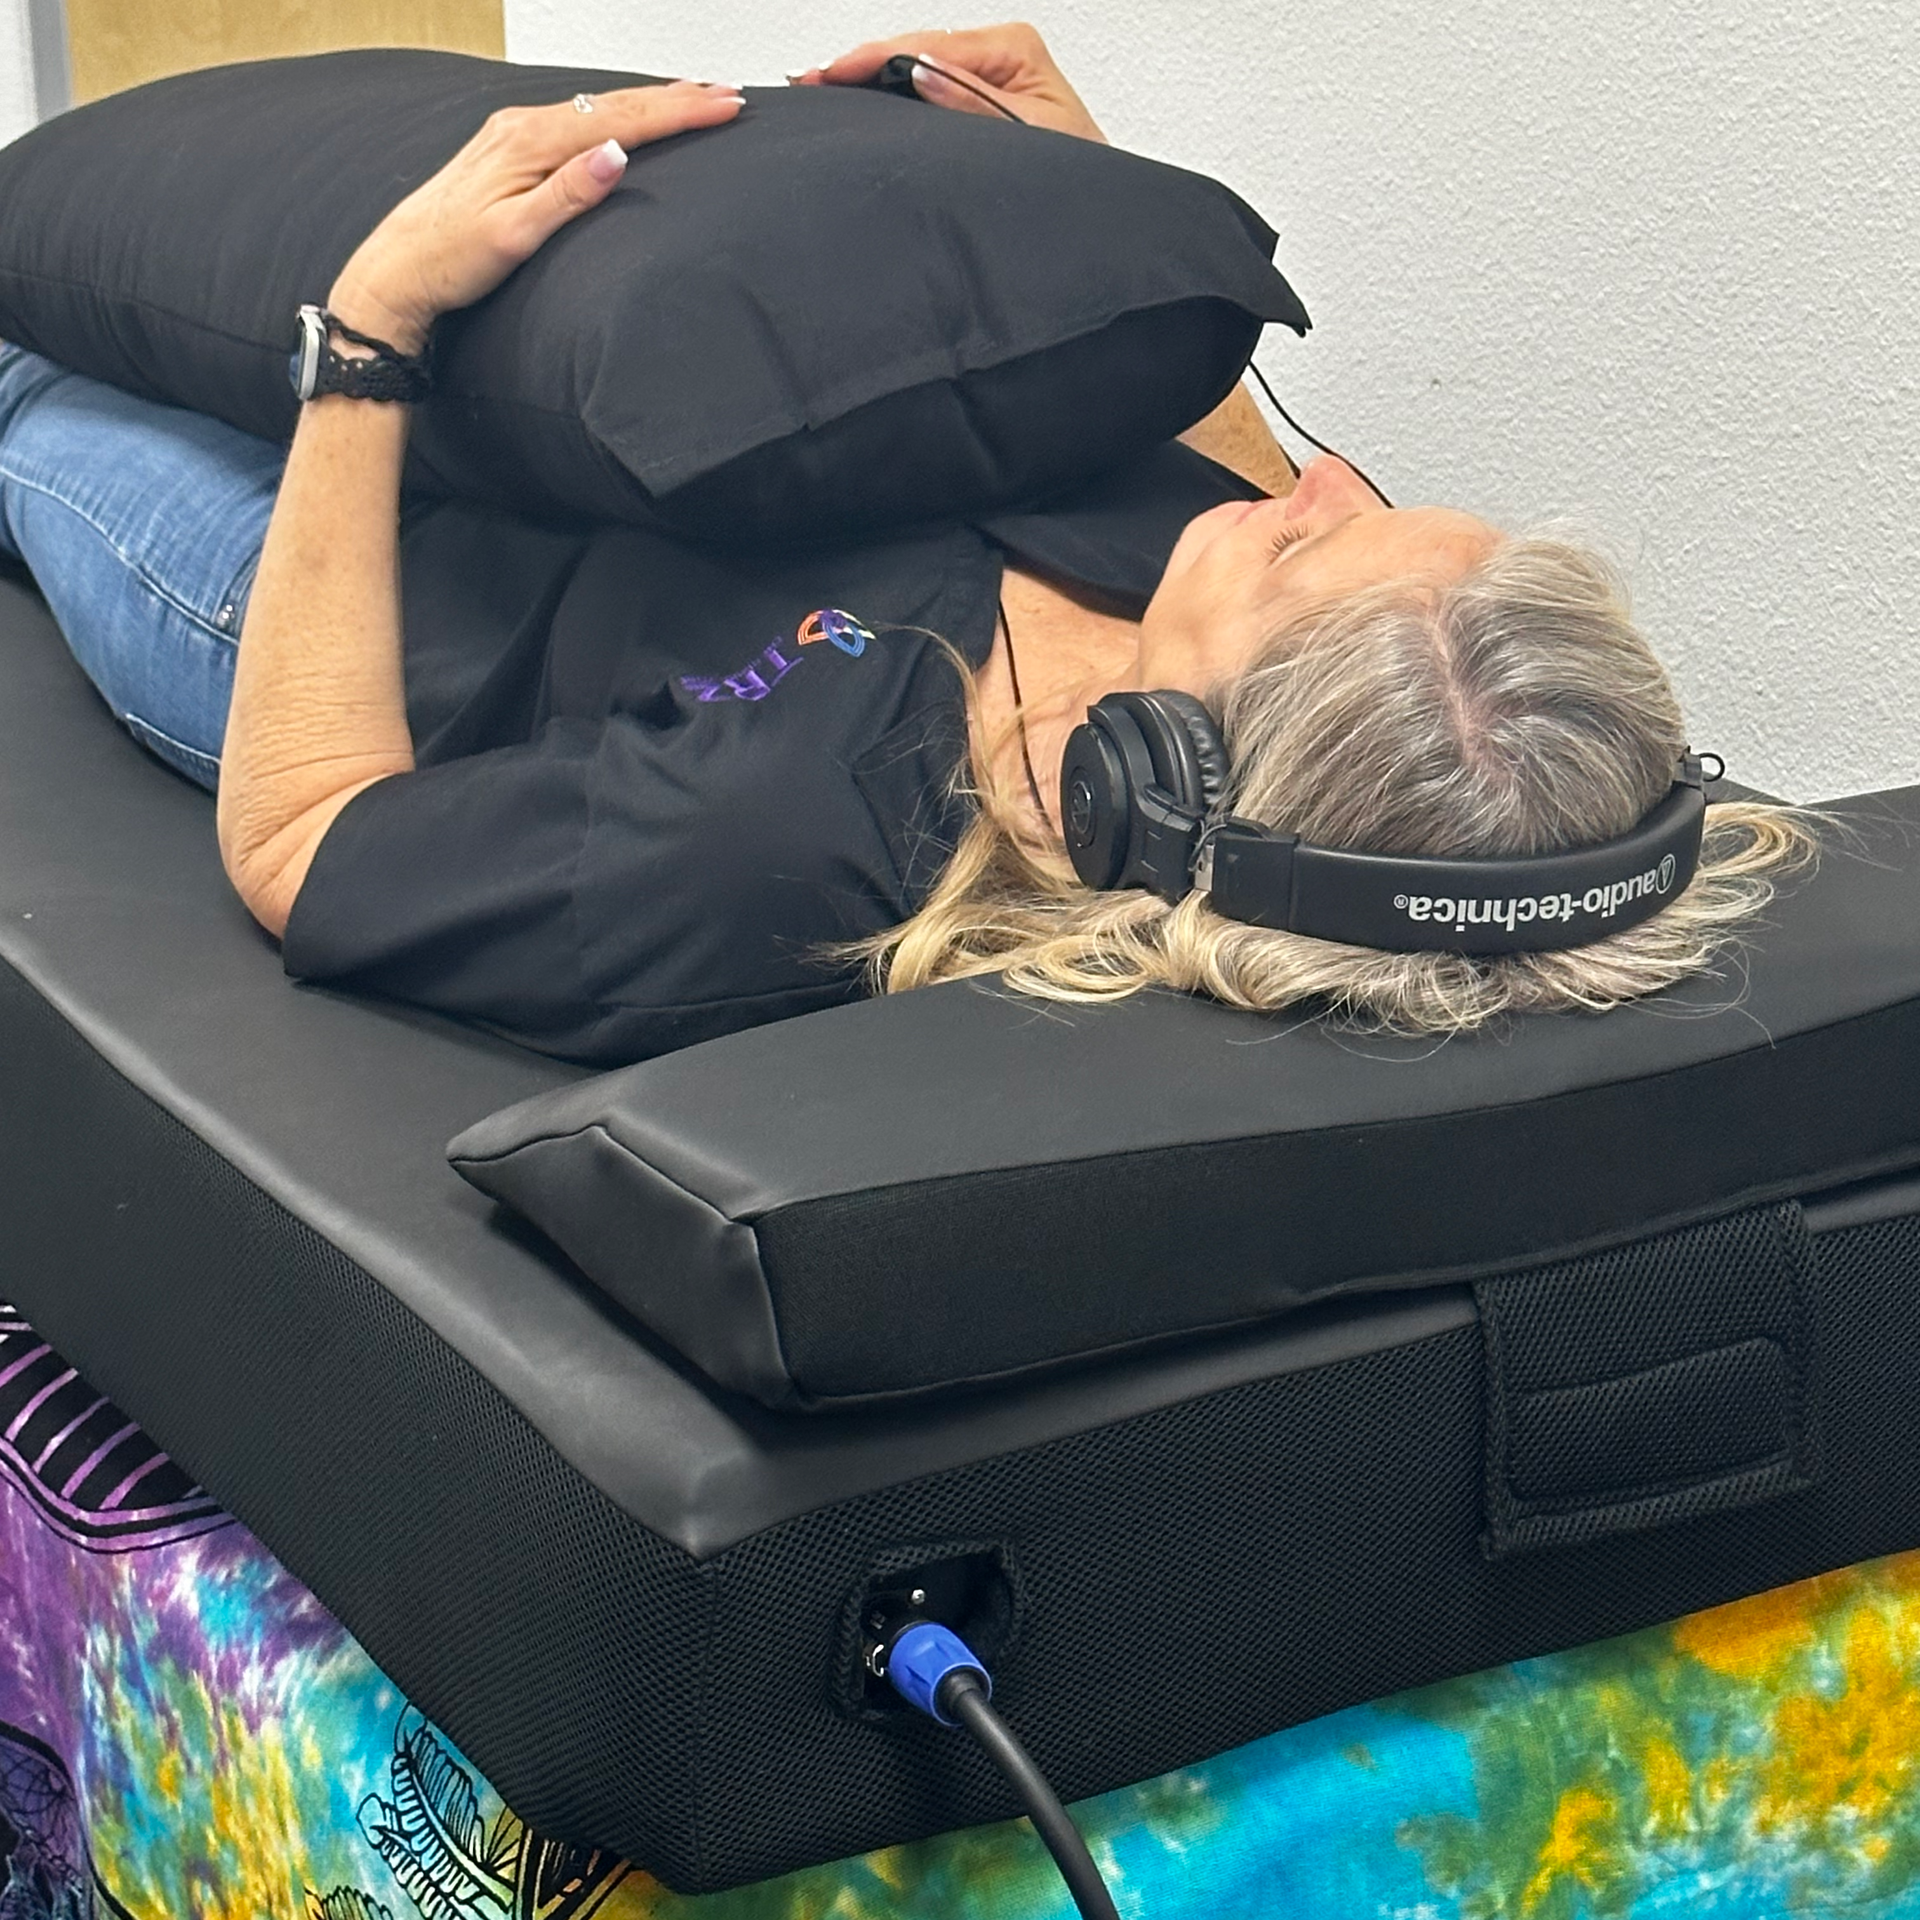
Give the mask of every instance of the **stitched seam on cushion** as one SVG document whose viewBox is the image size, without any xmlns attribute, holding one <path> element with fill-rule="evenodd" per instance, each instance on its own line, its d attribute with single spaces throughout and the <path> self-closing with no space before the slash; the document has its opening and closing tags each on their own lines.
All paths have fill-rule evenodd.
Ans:
<svg viewBox="0 0 1920 1920">
<path fill-rule="evenodd" d="M 42 483 L 8 470 L 7 477 L 11 483 L 64 509 L 98 535 L 114 555 L 153 596 L 199 628 L 207 637 L 232 648 L 236 645 L 235 638 L 198 610 L 188 605 L 148 572 L 143 565 L 116 540 L 111 530 L 84 508 Z"/>
</svg>

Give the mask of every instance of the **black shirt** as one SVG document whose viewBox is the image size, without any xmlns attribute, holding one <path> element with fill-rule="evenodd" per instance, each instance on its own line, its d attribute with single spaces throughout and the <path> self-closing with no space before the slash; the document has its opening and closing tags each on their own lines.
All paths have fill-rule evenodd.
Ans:
<svg viewBox="0 0 1920 1920">
<path fill-rule="evenodd" d="M 1047 509 L 850 549 L 806 555 L 725 554 L 628 528 L 557 532 L 463 505 L 440 505 L 412 519 L 402 536 L 405 672 L 417 768 L 358 794 L 326 834 L 297 899 L 283 948 L 290 974 L 393 996 L 472 1020 L 541 1050 L 605 1066 L 856 996 L 859 972 L 826 949 L 898 924 L 921 906 L 966 820 L 951 787 L 967 746 L 961 680 L 943 640 L 973 669 L 990 653 L 1004 554 L 1137 613 L 1154 590 L 1178 532 L 1198 510 L 1257 490 L 1175 445 Z"/>
</svg>

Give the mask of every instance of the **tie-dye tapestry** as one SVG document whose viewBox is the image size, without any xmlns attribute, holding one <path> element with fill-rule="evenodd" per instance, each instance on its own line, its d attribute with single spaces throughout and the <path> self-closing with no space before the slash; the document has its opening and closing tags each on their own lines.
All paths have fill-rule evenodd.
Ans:
<svg viewBox="0 0 1920 1920">
<path fill-rule="evenodd" d="M 324 1607 L 18 1319 L 0 1312 L 0 1920 L 978 1920 L 1072 1920 L 1060 1881 L 1024 1823 L 973 1829 L 723 1894 L 684 1899 L 610 1856 L 546 1841 L 515 1819 L 463 1755 L 404 1700 Z M 1862 1566 L 1632 1636 L 1431 1687 L 1332 1716 L 1076 1809 L 1128 1920 L 1466 1920 L 1849 1915 L 1855 1920 L 1920 1920 L 1920 1552 Z"/>
</svg>

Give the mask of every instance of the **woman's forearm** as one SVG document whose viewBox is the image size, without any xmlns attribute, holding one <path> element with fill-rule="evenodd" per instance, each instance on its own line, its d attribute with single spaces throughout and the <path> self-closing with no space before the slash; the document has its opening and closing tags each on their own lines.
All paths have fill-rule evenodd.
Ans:
<svg viewBox="0 0 1920 1920">
<path fill-rule="evenodd" d="M 1239 385 L 1214 411 L 1180 436 L 1181 441 L 1277 498 L 1291 493 L 1298 475 L 1244 385 Z"/>
<path fill-rule="evenodd" d="M 225 869 L 250 911 L 276 936 L 283 933 L 322 836 L 352 798 L 366 787 L 414 765 L 405 707 L 398 577 L 398 501 L 408 413 L 403 406 L 334 396 L 313 400 L 303 410 L 254 583 L 241 640 L 221 770 L 218 830 Z"/>
</svg>

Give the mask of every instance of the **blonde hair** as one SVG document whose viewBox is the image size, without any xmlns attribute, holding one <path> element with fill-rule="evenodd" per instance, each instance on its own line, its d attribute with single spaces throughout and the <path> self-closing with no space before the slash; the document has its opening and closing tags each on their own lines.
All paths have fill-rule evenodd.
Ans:
<svg viewBox="0 0 1920 1920">
<path fill-rule="evenodd" d="M 1549 530 L 1506 540 L 1451 584 L 1390 583 L 1296 615 L 1271 634 L 1255 665 L 1213 701 L 1231 758 L 1227 811 L 1325 846 L 1401 855 L 1519 855 L 1592 844 L 1627 831 L 1668 791 L 1687 741 L 1672 685 L 1630 617 L 1624 581 L 1602 556 Z M 876 986 L 891 991 L 1000 971 L 1013 988 L 1056 1001 L 1106 1001 L 1153 985 L 1207 994 L 1231 1005 L 1265 1011 L 1312 1005 L 1347 1023 L 1415 1035 L 1470 1030 L 1504 1014 L 1551 1008 L 1607 1009 L 1708 969 L 1772 896 L 1776 877 L 1811 860 L 1815 845 L 1805 818 L 1791 809 L 1738 802 L 1710 807 L 1699 873 L 1681 897 L 1649 920 L 1580 948 L 1485 958 L 1442 952 L 1385 952 L 1248 926 L 1219 916 L 1199 892 L 1171 905 L 1144 891 L 1094 892 L 1079 884 L 1057 848 L 1037 842 L 1016 804 L 974 775 L 975 816 L 920 913 L 862 947 Z"/>
</svg>

